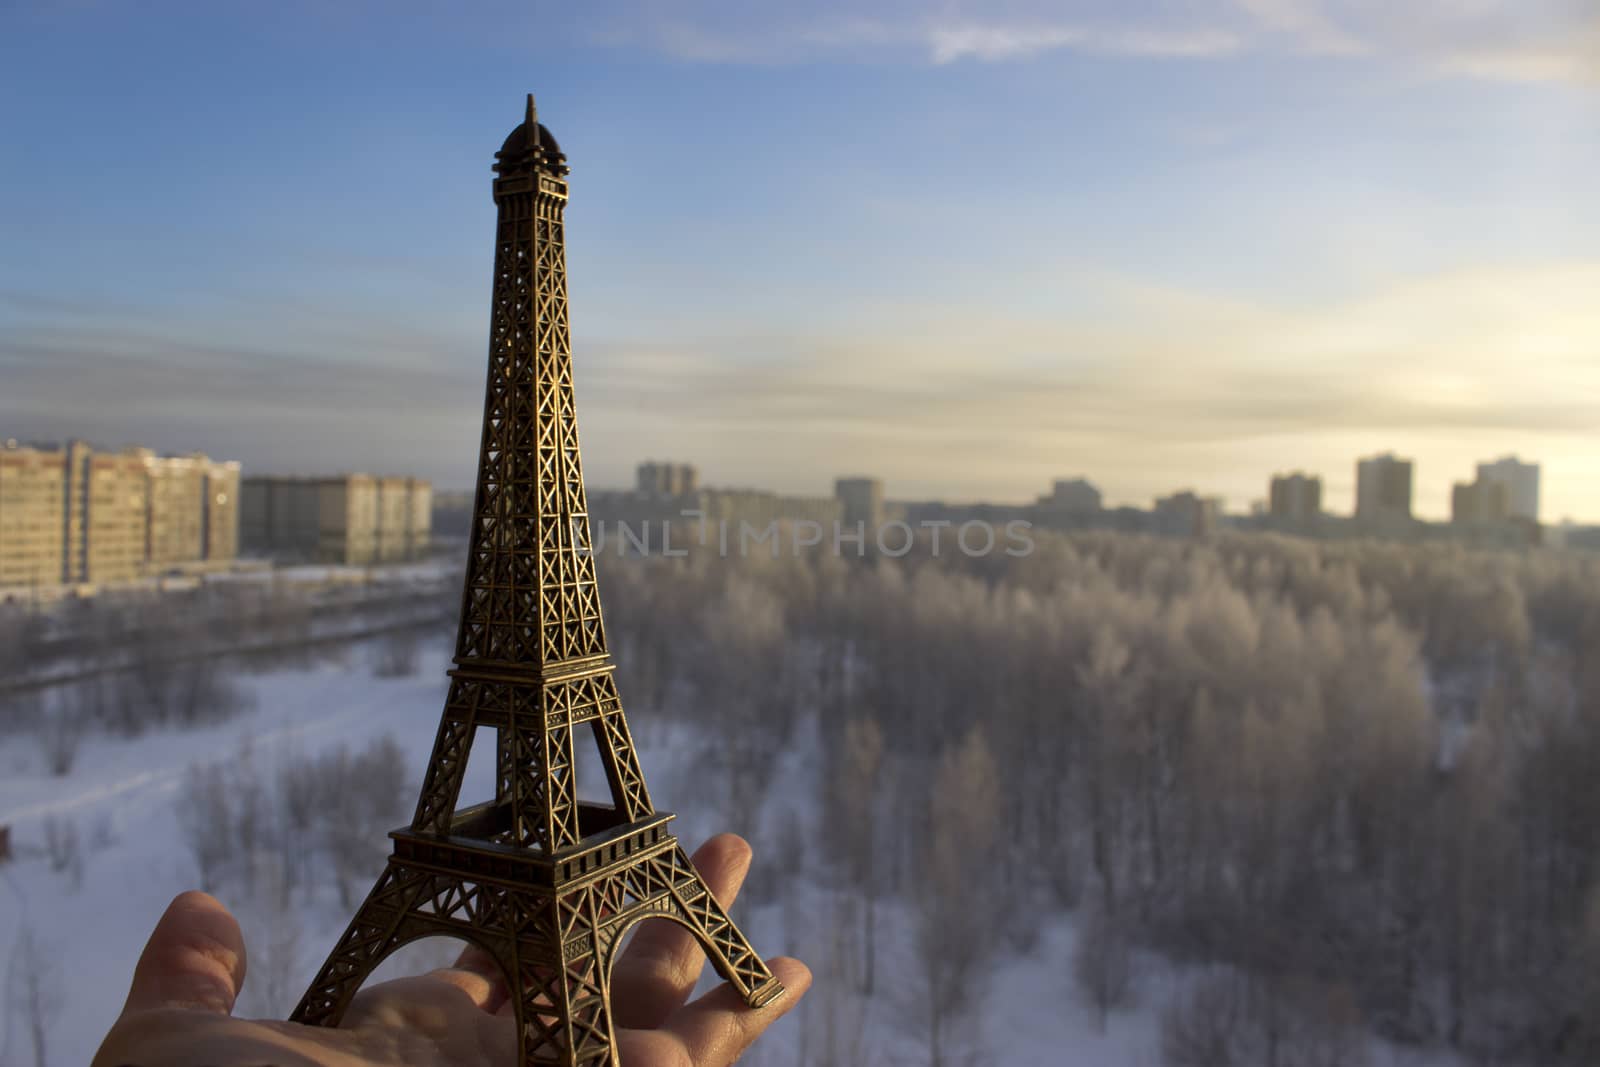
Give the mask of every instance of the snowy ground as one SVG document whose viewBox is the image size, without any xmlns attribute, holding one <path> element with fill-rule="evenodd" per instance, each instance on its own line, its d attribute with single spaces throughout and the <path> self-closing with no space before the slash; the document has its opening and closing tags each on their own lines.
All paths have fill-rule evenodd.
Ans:
<svg viewBox="0 0 1600 1067">
<path fill-rule="evenodd" d="M 153 923 L 175 894 L 198 884 L 197 869 L 173 813 L 186 771 L 195 763 L 245 760 L 266 776 L 277 762 L 344 744 L 355 750 L 385 733 L 400 741 L 417 778 L 431 745 L 444 693 L 445 651 L 429 647 L 414 678 L 372 678 L 366 649 L 356 646 L 341 664 L 283 671 L 241 679 L 254 699 L 254 710 L 218 726 L 180 732 L 155 731 L 130 740 L 92 734 L 68 777 L 49 777 L 36 741 L 30 735 L 0 734 L 0 825 L 11 825 L 15 858 L 0 867 L 0 964 L 6 977 L 0 1009 L 0 1065 L 29 1062 L 32 1050 L 17 1007 L 20 978 L 9 962 L 25 929 L 49 963 L 43 976 L 56 1008 L 49 1020 L 48 1062 L 55 1067 L 85 1065 L 118 1010 L 134 962 Z M 1159 1014 L 1174 984 L 1172 970 L 1153 960 L 1141 960 L 1137 1006 L 1113 1016 L 1103 1035 L 1075 996 L 1069 973 L 1075 931 L 1068 920 L 1054 919 L 1030 953 L 1004 962 L 986 984 L 979 1063 L 1097 1067 L 1159 1067 Z M 224 900 L 237 911 L 255 952 L 278 954 L 288 987 L 264 998 L 258 989 L 244 1004 L 295 999 L 349 919 L 330 891 L 303 910 L 298 939 L 274 945 L 277 918 L 242 887 Z M 906 943 L 905 916 L 887 907 L 882 922 L 881 987 L 901 989 L 833 1012 L 834 1019 L 862 1016 L 861 1063 L 926 1063 L 907 1015 L 905 984 L 896 980 L 912 966 L 893 946 Z M 690 739 L 634 716 L 633 724 L 653 791 L 664 806 L 680 811 L 679 833 L 691 847 L 718 826 L 694 795 Z M 831 905 L 825 891 L 815 886 L 790 887 L 786 905 L 742 911 L 741 920 L 759 947 L 774 954 L 808 942 L 809 925 Z M 792 1014 L 763 1043 L 759 1064 L 799 1064 L 803 1047 L 815 1063 L 826 991 L 817 989 L 806 1012 Z M 71 822 L 85 848 L 81 876 L 51 870 L 44 851 L 45 826 Z M 809 746 L 795 745 L 779 772 L 812 792 Z M 435 965 L 441 959 L 438 947 L 422 946 L 395 964 Z M 1375 1065 L 1448 1062 L 1404 1058 L 1381 1049 Z"/>
</svg>

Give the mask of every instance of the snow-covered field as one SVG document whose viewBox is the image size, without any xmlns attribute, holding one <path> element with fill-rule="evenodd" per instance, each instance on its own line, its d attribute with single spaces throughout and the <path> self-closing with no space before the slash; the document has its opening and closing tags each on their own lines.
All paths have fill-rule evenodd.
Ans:
<svg viewBox="0 0 1600 1067">
<path fill-rule="evenodd" d="M 48 1063 L 54 1067 L 85 1065 L 118 1010 L 135 960 L 152 925 L 175 893 L 199 885 L 198 871 L 174 813 L 188 769 L 203 762 L 270 776 L 274 765 L 340 746 L 358 749 L 388 733 L 400 742 L 415 780 L 430 749 L 445 689 L 443 647 L 429 646 L 414 677 L 373 678 L 366 649 L 356 646 L 341 664 L 242 677 L 254 708 L 221 725 L 183 731 L 152 731 L 133 739 L 91 734 L 68 776 L 51 777 L 36 739 L 28 733 L 0 734 L 0 825 L 11 825 L 15 857 L 0 867 L 0 966 L 8 962 L 0 1011 L 0 1064 L 31 1063 L 32 1049 L 20 1008 L 19 944 L 26 929 L 45 962 L 40 978 L 55 1008 L 48 1015 Z M 1071 983 L 1073 923 L 1058 917 L 1049 921 L 1032 951 L 999 964 L 985 988 L 977 1063 L 1158 1067 L 1160 1012 L 1175 984 L 1172 969 L 1152 959 L 1140 959 L 1136 1003 L 1100 1033 Z M 909 943 L 907 915 L 887 906 L 881 919 L 880 993 L 869 1003 L 835 995 L 818 986 L 805 1008 L 776 1026 L 752 1061 L 769 1064 L 817 1063 L 821 1025 L 859 1025 L 861 1063 L 927 1063 L 910 1011 L 915 963 L 895 946 Z M 247 886 L 233 884 L 220 892 L 243 922 L 248 945 L 285 975 L 271 997 L 293 1002 L 349 917 L 329 886 L 298 912 L 296 939 L 275 937 L 284 920 Z M 635 714 L 631 718 L 657 802 L 680 813 L 678 832 L 691 847 L 718 826 L 710 798 L 695 796 L 692 738 Z M 785 886 L 783 903 L 741 910 L 741 921 L 763 951 L 803 955 L 831 901 L 818 885 Z M 805 744 L 795 745 L 778 770 L 795 788 L 773 790 L 778 795 L 816 796 L 815 761 Z M 46 832 L 72 826 L 84 854 L 81 871 L 53 871 L 45 850 Z M 1412 1059 L 1381 1049 L 1375 1063 L 1445 1063 Z M 403 962 L 436 966 L 422 947 Z M 262 992 L 247 989 L 246 1007 L 262 1004 Z"/>
</svg>

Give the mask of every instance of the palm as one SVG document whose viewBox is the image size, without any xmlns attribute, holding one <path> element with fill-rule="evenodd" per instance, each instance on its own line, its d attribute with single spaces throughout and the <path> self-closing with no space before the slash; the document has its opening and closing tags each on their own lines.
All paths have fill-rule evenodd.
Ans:
<svg viewBox="0 0 1600 1067">
<path fill-rule="evenodd" d="M 235 921 L 219 903 L 201 894 L 184 894 L 168 909 L 140 960 L 126 1007 L 95 1059 L 93 1067 L 160 1064 L 175 1067 L 229 1067 L 269 1063 L 289 1067 L 516 1067 L 516 1034 L 506 990 L 496 968 L 470 948 L 452 968 L 378 984 L 358 994 L 340 1027 L 331 1029 L 273 1021 L 235 1019 L 229 1014 L 244 979 L 244 947 Z M 700 949 L 686 930 L 664 920 L 643 923 L 612 973 L 612 1006 L 620 1058 L 627 1067 L 716 1067 L 731 1063 L 777 1017 L 793 1006 L 810 982 L 809 972 L 798 961 L 778 959 L 771 964 L 786 988 L 781 999 L 755 1013 L 745 1007 L 730 987 L 721 987 L 692 1002 L 687 1001 L 704 967 Z M 730 904 L 742 883 L 751 858 L 747 844 L 726 834 L 703 845 L 693 859 L 720 902 Z"/>
</svg>

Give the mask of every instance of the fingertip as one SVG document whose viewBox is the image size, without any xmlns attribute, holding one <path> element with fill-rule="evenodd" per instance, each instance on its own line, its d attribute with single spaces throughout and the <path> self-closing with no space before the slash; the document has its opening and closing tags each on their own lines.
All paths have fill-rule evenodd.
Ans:
<svg viewBox="0 0 1600 1067">
<path fill-rule="evenodd" d="M 741 836 L 733 833 L 721 833 L 710 838 L 697 849 L 692 858 L 697 868 L 702 867 L 702 860 L 724 866 L 732 866 L 748 868 L 753 858 L 753 850 L 748 841 Z"/>
<path fill-rule="evenodd" d="M 776 957 L 767 961 L 768 966 L 784 985 L 786 990 L 794 990 L 802 992 L 811 986 L 813 979 L 812 973 L 807 965 L 799 959 L 790 957 Z"/>
<path fill-rule="evenodd" d="M 747 876 L 753 860 L 753 850 L 747 841 L 736 834 L 726 833 L 713 837 L 700 846 L 690 859 L 719 903 L 725 907 L 730 906 Z"/>
<path fill-rule="evenodd" d="M 245 979 L 246 953 L 242 932 L 234 915 L 216 898 L 201 891 L 187 891 L 174 898 L 158 922 L 138 962 L 124 1012 L 173 1007 L 198 1008 L 222 1014 L 230 1013 Z"/>
<path fill-rule="evenodd" d="M 194 914 L 217 913 L 231 917 L 231 913 L 219 900 L 209 893 L 199 890 L 188 890 L 178 894 L 169 904 L 164 915 L 176 913 Z"/>
<path fill-rule="evenodd" d="M 783 992 L 774 1003 L 782 1006 L 782 1010 L 786 1011 L 808 991 L 813 982 L 812 972 L 802 961 L 789 957 L 777 957 L 767 961 L 768 966 L 783 987 Z"/>
<path fill-rule="evenodd" d="M 714 842 L 733 856 L 747 862 L 753 857 L 753 848 L 747 839 L 735 833 L 727 832 L 715 836 L 709 840 L 708 844 Z"/>
</svg>

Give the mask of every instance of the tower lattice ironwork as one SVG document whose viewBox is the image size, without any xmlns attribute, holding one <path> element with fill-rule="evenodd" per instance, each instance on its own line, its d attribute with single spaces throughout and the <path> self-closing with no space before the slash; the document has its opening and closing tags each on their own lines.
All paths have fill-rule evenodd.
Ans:
<svg viewBox="0 0 1600 1067">
<path fill-rule="evenodd" d="M 523 1064 L 601 1065 L 618 1063 L 609 1003 L 609 970 L 625 931 L 646 917 L 674 919 L 694 933 L 717 971 L 753 1008 L 767 1004 L 782 987 L 709 891 L 649 795 L 615 685 L 595 578 L 573 395 L 563 223 L 568 167 L 557 142 L 537 119 L 531 94 L 525 117 L 497 152 L 493 188 L 498 210 L 486 399 L 471 543 L 450 689 L 411 825 L 392 833 L 393 852 L 383 873 L 292 1015 L 296 1022 L 336 1026 L 363 980 L 394 949 L 418 938 L 445 934 L 475 944 L 499 962 L 511 990 Z M 488 803 L 458 808 L 469 751 L 480 726 L 496 731 L 497 793 Z M 574 733 L 585 725 L 593 734 L 613 802 L 608 805 L 578 800 Z"/>
</svg>

